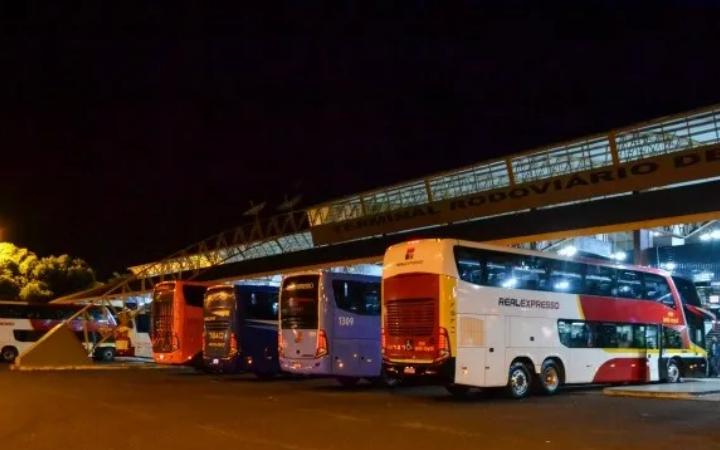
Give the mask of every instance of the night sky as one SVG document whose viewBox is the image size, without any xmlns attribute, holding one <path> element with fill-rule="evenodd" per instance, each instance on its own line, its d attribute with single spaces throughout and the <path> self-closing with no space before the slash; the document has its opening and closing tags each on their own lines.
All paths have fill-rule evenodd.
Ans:
<svg viewBox="0 0 720 450">
<path fill-rule="evenodd" d="M 159 258 L 202 238 L 241 223 L 250 200 L 277 205 L 284 195 L 304 194 L 304 205 L 615 127 L 720 102 L 720 10 L 689 2 L 653 3 L 630 10 L 618 9 L 627 2 L 593 3 L 593 9 L 548 8 L 528 10 L 515 1 L 503 10 L 488 10 L 485 2 L 467 2 L 464 7 L 436 8 L 429 3 L 389 2 L 382 9 L 366 9 L 365 2 L 351 2 L 329 9 L 296 2 L 262 11 L 213 9 L 206 6 L 169 3 L 167 9 L 138 2 L 138 9 L 116 10 L 110 3 L 85 1 L 66 9 L 47 10 L 34 2 L 9 2 L 0 7 L 0 225 L 6 239 L 41 253 L 70 253 L 87 259 L 105 278 L 113 270 Z"/>
</svg>

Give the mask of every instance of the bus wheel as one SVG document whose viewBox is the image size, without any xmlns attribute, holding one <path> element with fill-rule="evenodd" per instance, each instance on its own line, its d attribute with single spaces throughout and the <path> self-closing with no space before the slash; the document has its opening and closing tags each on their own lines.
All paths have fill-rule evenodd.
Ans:
<svg viewBox="0 0 720 450">
<path fill-rule="evenodd" d="M 342 386 L 346 387 L 350 387 L 354 386 L 359 382 L 359 378 L 355 377 L 338 377 L 337 380 Z"/>
<path fill-rule="evenodd" d="M 677 361 L 673 359 L 670 359 L 667 364 L 667 375 L 665 379 L 666 383 L 676 383 L 680 382 L 681 378 L 681 373 L 679 365 Z"/>
<path fill-rule="evenodd" d="M 9 363 L 13 363 L 17 356 L 18 356 L 18 352 L 16 348 L 15 347 L 7 346 L 2 349 L 1 356 L 3 361 Z"/>
<path fill-rule="evenodd" d="M 112 362 L 115 357 L 115 350 L 111 347 L 101 347 L 95 351 L 95 359 L 105 362 Z"/>
<path fill-rule="evenodd" d="M 561 379 L 560 370 L 555 362 L 551 360 L 547 360 L 543 363 L 540 375 L 537 380 L 540 392 L 547 395 L 552 395 L 557 392 L 561 384 Z"/>
<path fill-rule="evenodd" d="M 444 385 L 446 389 L 454 398 L 467 398 L 471 388 L 467 386 L 452 383 Z"/>
<path fill-rule="evenodd" d="M 524 363 L 520 362 L 516 362 L 511 365 L 509 371 L 508 392 L 511 397 L 517 399 L 521 399 L 526 397 L 529 395 L 532 379 L 529 371 Z"/>
</svg>

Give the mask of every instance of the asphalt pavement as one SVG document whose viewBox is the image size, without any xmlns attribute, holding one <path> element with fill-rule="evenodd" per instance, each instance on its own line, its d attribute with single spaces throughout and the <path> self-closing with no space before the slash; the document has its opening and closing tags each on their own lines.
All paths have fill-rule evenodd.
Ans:
<svg viewBox="0 0 720 450">
<path fill-rule="evenodd" d="M 553 397 L 534 397 L 521 401 L 507 399 L 499 393 L 482 393 L 466 400 L 455 400 L 440 387 L 428 386 L 402 387 L 391 390 L 363 384 L 349 390 L 328 379 L 282 379 L 261 382 L 250 375 L 219 377 L 182 370 L 138 370 L 55 372 L 14 372 L 0 369 L 0 448 L 24 450 L 69 448 L 78 449 L 279 449 L 298 450 L 321 449 L 416 449 L 653 449 L 720 449 L 720 410 L 717 403 L 613 397 L 604 396 L 598 388 L 571 388 Z"/>
</svg>

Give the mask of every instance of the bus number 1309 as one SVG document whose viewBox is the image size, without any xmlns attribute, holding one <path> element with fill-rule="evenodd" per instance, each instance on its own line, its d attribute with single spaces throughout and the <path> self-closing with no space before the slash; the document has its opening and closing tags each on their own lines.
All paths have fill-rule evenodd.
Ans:
<svg viewBox="0 0 720 450">
<path fill-rule="evenodd" d="M 349 327 L 354 325 L 354 317 L 340 316 L 338 318 L 339 324 L 339 326 L 347 326 Z"/>
</svg>

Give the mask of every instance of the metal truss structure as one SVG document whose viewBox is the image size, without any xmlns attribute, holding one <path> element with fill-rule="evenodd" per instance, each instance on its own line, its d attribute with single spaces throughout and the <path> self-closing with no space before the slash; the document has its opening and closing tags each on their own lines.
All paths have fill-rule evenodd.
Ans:
<svg viewBox="0 0 720 450">
<path fill-rule="evenodd" d="M 594 136 L 531 151 L 494 161 L 481 163 L 418 180 L 355 195 L 316 206 L 307 210 L 311 226 L 329 224 L 428 203 L 482 192 L 521 183 L 546 179 L 673 153 L 720 142 L 720 104 L 691 112 L 663 118 Z"/>
<path fill-rule="evenodd" d="M 493 161 L 480 163 L 448 172 L 340 199 L 303 210 L 289 212 L 266 218 L 256 216 L 251 222 L 208 238 L 179 251 L 160 261 L 132 267 L 129 276 L 91 295 L 78 294 L 76 298 L 120 298 L 151 290 L 154 284 L 165 279 L 192 278 L 209 268 L 224 264 L 253 260 L 316 248 L 310 232 L 313 226 L 329 224 L 477 193 L 531 181 L 541 180 L 687 150 L 693 148 L 720 143 L 720 104 L 709 107 L 624 128 L 558 145 L 551 146 Z"/>
</svg>

